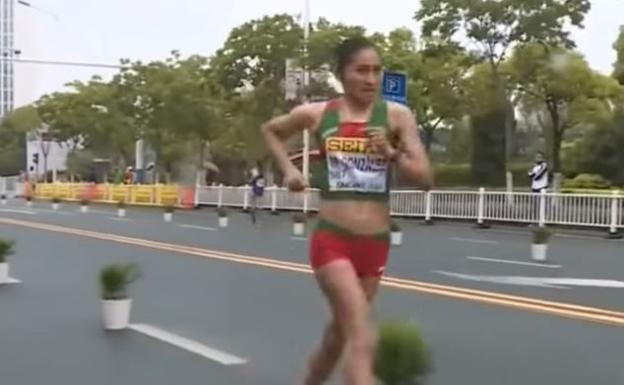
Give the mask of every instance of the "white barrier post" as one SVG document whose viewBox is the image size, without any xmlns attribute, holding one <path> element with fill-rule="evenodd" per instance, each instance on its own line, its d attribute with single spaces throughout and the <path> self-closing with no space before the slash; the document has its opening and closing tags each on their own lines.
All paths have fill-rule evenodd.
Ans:
<svg viewBox="0 0 624 385">
<path fill-rule="evenodd" d="M 247 186 L 247 185 L 243 187 L 243 195 L 244 193 L 243 202 L 243 211 L 247 212 L 249 207 L 249 202 L 250 186 Z"/>
<path fill-rule="evenodd" d="M 271 188 L 271 214 L 274 215 L 278 215 L 277 206 L 277 193 L 278 189 L 277 185 L 274 184 Z"/>
<path fill-rule="evenodd" d="M 303 213 L 306 214 L 308 213 L 309 209 L 309 191 L 306 189 L 303 194 L 304 194 L 303 201 Z"/>
<path fill-rule="evenodd" d="M 198 182 L 195 187 L 193 200 L 194 208 L 198 208 L 199 206 L 199 192 L 201 188 L 201 186 Z"/>
<path fill-rule="evenodd" d="M 539 227 L 543 228 L 544 226 L 545 228 L 546 218 L 546 190 L 541 190 L 540 196 L 539 209 Z"/>
<path fill-rule="evenodd" d="M 426 202 L 424 203 L 426 204 L 425 211 L 425 223 L 429 225 L 433 225 L 432 218 L 432 193 L 431 191 L 427 191 L 425 197 Z"/>
<path fill-rule="evenodd" d="M 618 230 L 619 204 L 620 200 L 619 195 L 619 191 L 615 189 L 612 193 L 611 210 L 611 222 L 608 236 L 606 237 L 609 239 L 621 239 L 624 237 L 620 234 Z"/>
<path fill-rule="evenodd" d="M 484 229 L 489 228 L 489 226 L 484 223 L 485 211 L 485 188 L 481 187 L 480 189 L 479 187 L 478 203 L 477 226 L 477 228 Z"/>
<path fill-rule="evenodd" d="M 223 188 L 224 188 L 223 184 L 220 184 L 218 188 L 218 198 L 217 207 L 220 208 L 222 207 L 223 201 Z"/>
</svg>

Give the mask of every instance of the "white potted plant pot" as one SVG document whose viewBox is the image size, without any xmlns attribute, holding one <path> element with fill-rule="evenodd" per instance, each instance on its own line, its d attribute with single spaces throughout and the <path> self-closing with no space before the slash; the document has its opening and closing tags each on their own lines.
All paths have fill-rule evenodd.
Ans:
<svg viewBox="0 0 624 385">
<path fill-rule="evenodd" d="M 9 265 L 7 261 L 7 257 L 12 254 L 13 254 L 14 250 L 14 243 L 1 239 L 0 240 L 0 284 L 7 284 L 9 281 Z"/>
<path fill-rule="evenodd" d="M 169 212 L 165 212 L 163 216 L 164 221 L 168 223 L 173 221 L 173 213 Z"/>
<path fill-rule="evenodd" d="M 32 207 L 33 205 L 32 199 L 30 197 L 26 199 L 28 200 L 27 201 L 26 203 L 27 207 Z"/>
<path fill-rule="evenodd" d="M 542 262 L 547 260 L 548 242 L 550 238 L 551 234 L 546 228 L 541 227 L 533 230 L 533 239 L 531 247 L 531 252 L 532 260 Z"/>
<path fill-rule="evenodd" d="M 138 278 L 138 270 L 135 264 L 121 264 L 117 263 L 103 267 L 100 273 L 101 303 L 102 319 L 103 326 L 107 330 L 122 330 L 128 327 L 130 320 L 132 305 L 132 300 L 128 293 L 128 286 Z"/>
<path fill-rule="evenodd" d="M 126 329 L 129 325 L 132 303 L 132 299 L 128 298 L 127 299 L 115 300 L 101 300 L 102 309 L 102 313 L 104 328 L 107 330 L 119 330 Z"/>
<path fill-rule="evenodd" d="M 547 257 L 547 253 L 548 245 L 546 244 L 532 244 L 531 248 L 532 258 L 535 261 L 546 261 Z"/>
<path fill-rule="evenodd" d="M 226 212 L 225 208 L 221 207 L 218 211 L 218 221 L 219 227 L 224 228 L 228 227 L 229 223 L 229 219 L 227 215 L 227 210 Z"/>
<path fill-rule="evenodd" d="M 294 235 L 299 236 L 303 236 L 305 232 L 305 224 L 303 223 L 293 223 L 293 231 Z"/>
<path fill-rule="evenodd" d="M 123 218 L 127 215 L 126 214 L 125 204 L 123 201 L 119 201 L 118 204 L 118 208 L 117 213 L 118 217 Z"/>
<path fill-rule="evenodd" d="M 9 275 L 9 264 L 6 262 L 0 262 L 0 285 L 2 284 L 6 284 L 8 283 Z"/>
<path fill-rule="evenodd" d="M 87 213 L 88 211 L 88 201 L 84 200 L 82 200 L 81 203 L 81 212 L 83 213 Z"/>
<path fill-rule="evenodd" d="M 294 216 L 293 221 L 293 235 L 296 236 L 303 236 L 305 233 L 305 225 L 306 219 L 304 214 L 299 213 Z"/>
<path fill-rule="evenodd" d="M 60 208 L 60 204 L 58 203 L 54 203 L 53 202 L 52 207 L 54 211 L 58 211 Z"/>
<path fill-rule="evenodd" d="M 391 231 L 390 235 L 391 239 L 391 245 L 395 246 L 399 246 L 402 245 L 402 238 L 403 234 L 401 229 L 397 224 L 393 222 L 391 225 Z"/>
</svg>

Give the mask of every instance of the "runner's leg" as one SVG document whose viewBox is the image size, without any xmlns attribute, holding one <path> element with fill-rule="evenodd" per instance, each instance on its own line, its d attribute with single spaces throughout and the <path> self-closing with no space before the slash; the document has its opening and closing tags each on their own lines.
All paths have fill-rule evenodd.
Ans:
<svg viewBox="0 0 624 385">
<path fill-rule="evenodd" d="M 338 326 L 336 319 L 332 319 L 328 324 L 325 329 L 322 341 L 317 351 L 311 357 L 309 363 L 308 372 L 304 382 L 305 385 L 320 385 L 327 381 L 334 370 L 337 363 L 341 356 L 344 346 L 344 338 Z M 373 302 L 377 292 L 380 280 L 378 277 L 361 277 L 360 284 L 366 296 L 369 306 Z"/>
<path fill-rule="evenodd" d="M 369 306 L 366 295 L 351 263 L 347 260 L 337 260 L 320 268 L 317 273 L 319 284 L 330 304 L 340 333 L 344 341 L 343 354 L 343 372 L 346 385 L 374 385 L 374 380 L 372 369 L 372 363 L 374 343 L 374 334 L 368 319 Z"/>
</svg>

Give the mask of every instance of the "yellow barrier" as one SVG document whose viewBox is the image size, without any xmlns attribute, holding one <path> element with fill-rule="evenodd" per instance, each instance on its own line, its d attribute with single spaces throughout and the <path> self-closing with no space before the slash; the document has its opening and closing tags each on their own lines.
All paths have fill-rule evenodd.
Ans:
<svg viewBox="0 0 624 385">
<path fill-rule="evenodd" d="M 91 202 L 108 203 L 114 203 L 123 202 L 129 205 L 160 206 L 171 205 L 179 206 L 181 202 L 181 195 L 183 188 L 176 185 L 124 185 L 102 184 L 76 183 L 57 183 L 45 184 L 36 184 L 36 190 L 34 194 L 34 198 L 48 200 L 55 198 L 65 201 L 79 201 L 86 200 Z"/>
</svg>

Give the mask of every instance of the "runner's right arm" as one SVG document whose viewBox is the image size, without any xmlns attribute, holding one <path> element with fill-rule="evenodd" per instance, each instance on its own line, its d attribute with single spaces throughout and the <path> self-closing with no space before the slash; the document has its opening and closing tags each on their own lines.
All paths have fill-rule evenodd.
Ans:
<svg viewBox="0 0 624 385">
<path fill-rule="evenodd" d="M 273 155 L 284 175 L 288 177 L 295 175 L 300 175 L 299 171 L 289 158 L 284 142 L 293 135 L 307 128 L 312 128 L 315 124 L 317 117 L 322 110 L 322 106 L 318 103 L 313 103 L 295 107 L 290 113 L 276 117 L 263 125 L 261 129 L 265 142 Z"/>
</svg>

